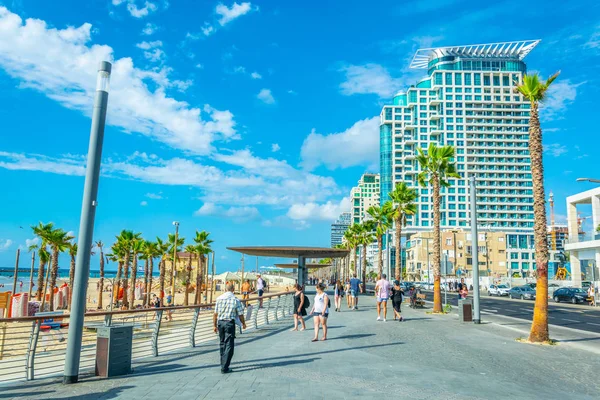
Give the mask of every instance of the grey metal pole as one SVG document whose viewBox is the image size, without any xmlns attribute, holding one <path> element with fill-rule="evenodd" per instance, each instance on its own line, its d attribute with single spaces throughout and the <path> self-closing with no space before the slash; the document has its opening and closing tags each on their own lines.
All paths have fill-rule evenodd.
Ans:
<svg viewBox="0 0 600 400">
<path fill-rule="evenodd" d="M 427 283 L 428 281 L 428 288 L 429 290 L 430 278 L 430 265 L 429 252 L 429 248 L 428 244 L 429 242 L 429 238 L 427 238 L 426 241 L 427 260 L 427 264 L 428 278 Z"/>
<path fill-rule="evenodd" d="M 17 249 L 16 252 L 16 258 L 13 283 L 13 289 L 12 287 L 13 292 L 13 296 L 18 293 L 17 280 L 18 282 L 18 270 L 20 254 L 20 249 Z"/>
<path fill-rule="evenodd" d="M 302 287 L 305 283 L 305 257 L 299 256 L 298 259 L 298 278 L 297 276 L 298 284 Z"/>
<path fill-rule="evenodd" d="M 174 220 L 173 224 L 176 228 L 173 254 L 172 271 L 171 293 L 172 299 L 172 305 L 175 305 L 175 298 L 176 276 L 176 262 L 177 258 L 178 238 L 178 234 L 179 222 Z"/>
<path fill-rule="evenodd" d="M 78 243 L 79 252 L 77 252 L 75 274 L 73 288 L 72 307 L 70 315 L 63 383 L 68 384 L 76 383 L 78 380 L 84 319 L 86 308 L 86 296 L 89 276 L 90 262 L 97 198 L 99 177 L 106 117 L 111 64 L 104 61 L 99 63 L 95 100 L 93 111 L 83 196 L 79 230 Z"/>
<path fill-rule="evenodd" d="M 32 252 L 32 257 L 31 261 L 30 274 L 29 286 L 28 297 L 29 301 L 31 301 L 31 298 L 33 285 L 35 262 L 35 252 L 36 251 Z"/>
<path fill-rule="evenodd" d="M 481 322 L 480 317 L 480 302 L 479 279 L 478 247 L 477 215 L 476 198 L 476 185 L 475 176 L 470 176 L 470 196 L 471 218 L 472 253 L 473 289 L 473 308 L 474 316 L 473 320 L 475 324 L 479 324 Z"/>
</svg>

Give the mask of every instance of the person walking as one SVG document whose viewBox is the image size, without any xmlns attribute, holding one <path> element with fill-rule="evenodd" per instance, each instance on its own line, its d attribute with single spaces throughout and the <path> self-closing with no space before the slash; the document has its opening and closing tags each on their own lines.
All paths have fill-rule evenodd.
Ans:
<svg viewBox="0 0 600 400">
<path fill-rule="evenodd" d="M 466 284 L 463 284 L 462 287 L 459 292 L 459 299 L 466 299 L 468 295 L 469 291 Z"/>
<path fill-rule="evenodd" d="M 376 283 L 375 289 L 375 293 L 377 301 L 377 321 L 381 321 L 381 311 L 383 307 L 383 322 L 386 322 L 387 312 L 387 302 L 389 297 L 390 285 L 385 273 L 379 277 L 380 278 Z"/>
<path fill-rule="evenodd" d="M 294 327 L 291 331 L 298 331 L 298 323 L 300 320 L 302 328 L 299 330 L 304 331 L 306 328 L 305 322 L 303 317 L 307 315 L 306 309 L 308 304 L 302 286 L 297 283 L 295 284 L 294 307 Z"/>
<path fill-rule="evenodd" d="M 214 332 L 219 334 L 220 344 L 220 355 L 221 373 L 226 374 L 234 371 L 229 368 L 234 352 L 236 319 L 240 320 L 243 329 L 246 328 L 243 305 L 235 296 L 234 293 L 235 285 L 231 283 L 226 286 L 226 292 L 217 298 L 213 318 L 213 324 Z"/>
<path fill-rule="evenodd" d="M 257 281 L 256 286 L 259 299 L 259 308 L 263 308 L 263 301 L 262 297 L 264 293 L 264 291 L 266 287 L 266 283 L 264 279 L 262 278 L 260 274 L 257 274 Z"/>
<path fill-rule="evenodd" d="M 313 337 L 312 342 L 318 341 L 319 329 L 321 325 L 323 329 L 323 338 L 320 340 L 324 341 L 327 340 L 327 320 L 329 313 L 329 299 L 327 295 L 324 290 L 326 285 L 319 283 L 316 287 L 317 294 L 315 296 L 313 306 L 311 312 L 313 316 L 314 324 L 314 339 Z"/>
<path fill-rule="evenodd" d="M 342 311 L 341 310 L 341 304 L 342 298 L 344 294 L 344 289 L 341 282 L 338 280 L 335 285 L 335 293 L 334 291 L 335 299 L 335 310 L 338 312 Z"/>
<path fill-rule="evenodd" d="M 466 285 L 464 279 L 465 278 L 461 278 L 460 282 L 456 287 L 458 294 L 458 298 L 460 301 L 461 297 L 461 292 L 464 286 L 466 289 Z"/>
<path fill-rule="evenodd" d="M 345 286 L 345 293 L 347 300 L 347 307 L 350 309 L 352 306 L 352 300 L 351 293 L 350 284 L 349 280 L 347 280 Z"/>
<path fill-rule="evenodd" d="M 361 288 L 361 284 L 362 282 L 358 279 L 356 274 L 354 274 L 352 279 L 350 279 L 350 285 L 352 300 L 352 310 L 358 310 L 358 296 Z"/>
<path fill-rule="evenodd" d="M 399 282 L 400 281 L 396 280 L 393 282 L 393 286 L 391 290 L 390 297 L 392 301 L 393 308 L 394 314 L 394 320 L 398 320 L 399 322 L 403 321 L 403 317 L 401 315 L 401 306 L 403 299 L 404 294 Z"/>
</svg>

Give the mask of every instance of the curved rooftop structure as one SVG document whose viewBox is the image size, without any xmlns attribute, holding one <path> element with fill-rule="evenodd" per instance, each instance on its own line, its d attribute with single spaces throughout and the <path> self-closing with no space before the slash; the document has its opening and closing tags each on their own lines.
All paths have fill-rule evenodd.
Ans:
<svg viewBox="0 0 600 400">
<path fill-rule="evenodd" d="M 298 268 L 298 264 L 294 263 L 285 263 L 281 264 L 274 264 L 275 267 L 283 269 L 296 269 Z M 332 265 L 330 264 L 324 264 L 306 263 L 305 267 L 310 269 L 323 268 L 329 267 Z"/>
<path fill-rule="evenodd" d="M 314 247 L 279 246 L 248 246 L 246 247 L 227 247 L 227 249 L 248 255 L 255 256 L 290 258 L 306 257 L 311 258 L 338 258 L 346 256 L 350 251 L 345 249 Z"/>
<path fill-rule="evenodd" d="M 506 58 L 523 60 L 528 53 L 541 41 L 539 40 L 528 40 L 524 41 L 520 41 L 482 44 L 454 46 L 420 49 L 416 52 L 410 65 L 411 69 L 424 69 L 428 68 L 429 62 L 432 60 L 447 56 L 456 57 L 484 59 L 488 58 L 499 59 Z"/>
</svg>

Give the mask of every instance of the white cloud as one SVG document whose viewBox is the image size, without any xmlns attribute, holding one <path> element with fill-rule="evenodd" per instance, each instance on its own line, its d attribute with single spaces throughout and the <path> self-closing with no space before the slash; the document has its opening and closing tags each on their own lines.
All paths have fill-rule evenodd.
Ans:
<svg viewBox="0 0 600 400">
<path fill-rule="evenodd" d="M 271 147 L 272 152 L 277 152 L 280 150 L 280 146 L 277 143 L 273 143 Z"/>
<path fill-rule="evenodd" d="M 233 71 L 235 73 L 245 74 L 246 72 L 246 71 L 245 67 L 241 66 L 236 66 Z"/>
<path fill-rule="evenodd" d="M 147 23 L 143 29 L 142 32 L 142 34 L 147 36 L 151 35 L 156 32 L 158 28 L 157 25 L 156 25 L 152 23 Z"/>
<path fill-rule="evenodd" d="M 28 249 L 30 246 L 37 245 L 40 243 L 40 239 L 37 237 L 32 238 L 34 239 L 26 239 L 25 244 L 26 248 Z"/>
<path fill-rule="evenodd" d="M 146 193 L 146 195 L 145 196 L 151 199 L 158 200 L 163 199 L 162 192 L 158 192 L 160 193 Z"/>
<path fill-rule="evenodd" d="M 196 216 L 212 216 L 223 217 L 231 219 L 235 222 L 246 222 L 260 218 L 260 214 L 257 208 L 253 207 L 232 207 L 226 208 L 218 206 L 213 203 L 205 203 L 193 214 Z"/>
<path fill-rule="evenodd" d="M 148 204 L 148 202 L 144 200 L 145 201 L 141 201 L 140 204 L 140 206 L 147 206 Z"/>
<path fill-rule="evenodd" d="M 6 251 L 9 247 L 10 248 L 13 243 L 13 241 L 9 239 L 0 239 L 0 252 Z"/>
<path fill-rule="evenodd" d="M 272 94 L 270 89 L 266 89 L 264 88 L 258 93 L 257 98 L 267 104 L 274 104 L 275 100 Z"/>
<path fill-rule="evenodd" d="M 542 120 L 547 121 L 564 118 L 563 115 L 569 105 L 570 105 L 575 101 L 577 94 L 577 88 L 587 82 L 582 82 L 577 84 L 573 84 L 568 80 L 558 80 L 549 87 L 546 97 L 540 107 L 540 116 Z"/>
<path fill-rule="evenodd" d="M 204 35 L 205 36 L 209 36 L 214 33 L 216 32 L 215 28 L 207 22 L 205 22 L 204 27 L 201 28 L 201 30 Z M 193 38 L 194 36 L 192 35 L 191 37 Z"/>
<path fill-rule="evenodd" d="M 144 50 L 148 50 L 159 47 L 162 47 L 163 44 L 162 41 L 158 40 L 154 41 L 152 41 L 150 42 L 144 41 L 136 44 L 136 48 L 137 47 Z"/>
<path fill-rule="evenodd" d="M 108 124 L 119 127 L 128 132 L 137 132 L 176 148 L 197 154 L 208 154 L 213 150 L 212 142 L 219 139 L 231 140 L 237 137 L 233 115 L 228 111 L 218 111 L 207 105 L 201 109 L 192 107 L 186 101 L 179 101 L 167 95 L 166 90 L 174 87 L 181 89 L 181 84 L 169 78 L 170 69 L 165 67 L 161 69 L 143 70 L 135 67 L 131 58 L 113 59 L 113 49 L 106 45 L 87 45 L 91 38 L 91 24 L 86 23 L 77 28 L 69 27 L 62 29 L 48 27 L 44 21 L 30 18 L 24 23 L 20 17 L 0 6 L 0 67 L 12 77 L 21 81 L 20 87 L 37 90 L 66 107 L 80 111 L 87 115 L 91 115 L 98 62 L 104 60 L 113 60 L 109 106 Z M 147 81 L 152 81 L 156 89 L 150 90 Z"/>
<path fill-rule="evenodd" d="M 298 230 L 298 231 L 303 230 L 310 228 L 310 223 L 304 220 L 295 220 L 290 218 L 286 215 L 281 215 L 283 216 L 278 216 L 272 219 L 263 220 L 261 225 L 265 227 L 277 227 Z"/>
<path fill-rule="evenodd" d="M 345 95 L 364 94 L 376 94 L 380 97 L 386 98 L 391 96 L 404 86 L 404 80 L 399 78 L 393 78 L 389 73 L 387 69 L 378 64 L 367 64 L 363 65 L 348 65 L 339 70 L 345 74 L 345 81 L 340 84 L 341 93 Z"/>
<path fill-rule="evenodd" d="M 558 157 L 562 155 L 563 154 L 568 152 L 567 147 L 558 143 L 556 143 L 552 144 L 544 145 L 544 151 L 554 157 Z"/>
<path fill-rule="evenodd" d="M 328 169 L 343 168 L 362 165 L 367 166 L 376 165 L 379 158 L 379 117 L 374 117 L 356 122 L 353 126 L 342 132 L 323 135 L 318 133 L 313 130 L 305 140 L 301 149 L 301 165 L 308 170 L 312 170 L 321 165 L 325 165 Z"/>
<path fill-rule="evenodd" d="M 262 77 L 259 73 L 255 72 L 252 72 L 251 74 L 251 78 L 254 79 L 262 79 Z"/>
<path fill-rule="evenodd" d="M 103 178 L 112 178 L 125 179 L 160 185 L 193 187 L 201 189 L 201 200 L 205 203 L 226 204 L 232 206 L 247 206 L 266 205 L 284 209 L 294 204 L 308 202 L 324 202 L 332 196 L 339 196 L 340 191 L 334 179 L 301 171 L 291 166 L 285 161 L 272 158 L 261 158 L 254 156 L 248 149 L 224 154 L 220 153 L 213 156 L 213 160 L 221 164 L 223 168 L 201 164 L 191 160 L 182 158 L 162 159 L 155 155 L 137 152 L 126 158 L 111 157 L 103 160 L 101 171 Z M 0 152 L 0 169 L 40 171 L 66 175 L 85 176 L 85 158 L 48 157 L 32 154 L 28 155 L 15 153 Z"/>
<path fill-rule="evenodd" d="M 127 10 L 129 11 L 130 15 L 136 18 L 142 18 L 157 10 L 158 8 L 156 4 L 148 1 L 145 2 L 144 7 L 140 8 L 136 5 L 135 1 L 130 0 L 127 6 Z"/>
<path fill-rule="evenodd" d="M 292 205 L 287 212 L 287 216 L 292 219 L 305 221 L 310 220 L 334 220 L 339 217 L 340 214 L 345 211 L 349 211 L 351 207 L 349 198 L 344 198 L 338 203 L 336 203 L 329 201 L 323 204 L 318 204 L 313 202 L 296 204 Z"/>
<path fill-rule="evenodd" d="M 200 63 L 199 63 L 194 66 L 199 69 L 204 69 L 204 65 Z"/>
<path fill-rule="evenodd" d="M 221 16 L 218 22 L 222 26 L 223 26 L 237 18 L 246 14 L 252 10 L 251 3 L 249 2 L 244 2 L 240 4 L 234 2 L 230 9 L 222 3 L 217 4 L 215 11 L 217 15 Z"/>
<path fill-rule="evenodd" d="M 287 93 L 293 95 L 298 95 L 296 94 L 298 93 L 293 90 L 288 90 Z"/>
</svg>

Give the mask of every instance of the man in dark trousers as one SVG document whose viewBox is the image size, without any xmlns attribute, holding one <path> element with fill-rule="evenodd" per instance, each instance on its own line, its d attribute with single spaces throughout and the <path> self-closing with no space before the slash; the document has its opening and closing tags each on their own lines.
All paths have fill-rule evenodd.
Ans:
<svg viewBox="0 0 600 400">
<path fill-rule="evenodd" d="M 229 283 L 226 287 L 226 292 L 217 298 L 213 318 L 214 333 L 219 333 L 220 343 L 220 349 L 221 371 L 224 374 L 233 372 L 229 367 L 232 358 L 234 353 L 235 325 L 236 318 L 239 318 L 244 330 L 246 326 L 243 314 L 244 310 L 241 302 L 235 296 L 233 292 L 235 287 L 233 283 Z"/>
</svg>

